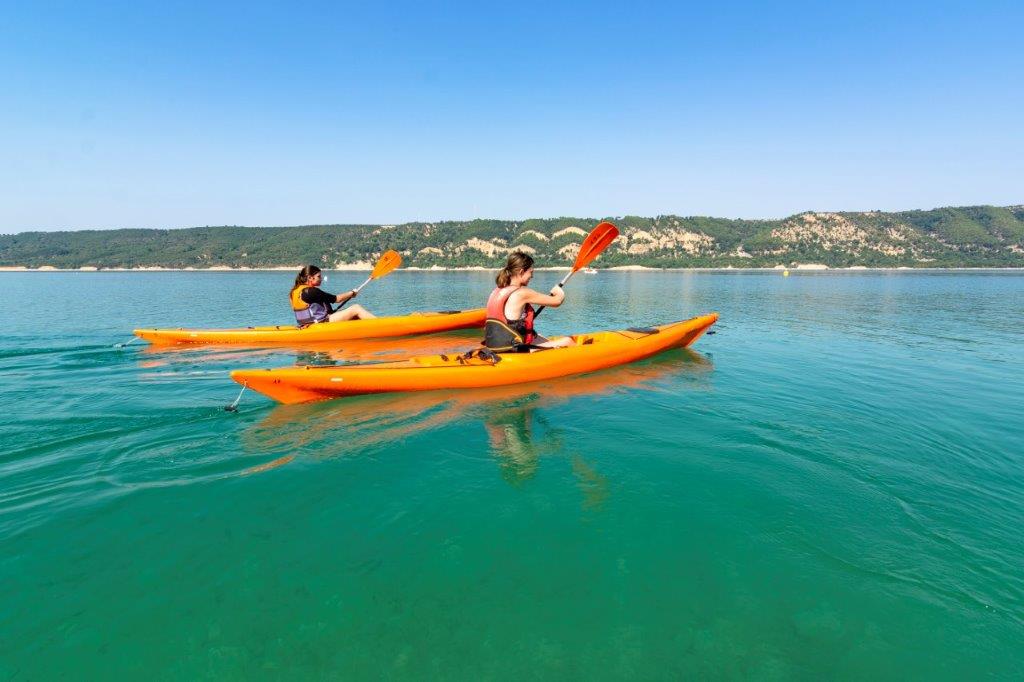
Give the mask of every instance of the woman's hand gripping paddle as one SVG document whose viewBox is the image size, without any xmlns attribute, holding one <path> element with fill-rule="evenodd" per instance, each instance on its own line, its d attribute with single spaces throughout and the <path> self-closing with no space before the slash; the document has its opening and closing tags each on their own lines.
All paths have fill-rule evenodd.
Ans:
<svg viewBox="0 0 1024 682">
<path fill-rule="evenodd" d="M 558 283 L 557 287 L 564 287 L 565 283 L 578 271 L 585 267 L 599 255 L 619 234 L 617 227 L 609 222 L 600 222 L 591 232 L 583 242 L 574 264 L 569 273 Z M 535 311 L 534 316 L 539 315 L 545 306 L 541 306 Z"/>
<path fill-rule="evenodd" d="M 387 250 L 380 258 L 376 264 L 369 278 L 366 280 L 354 290 L 356 294 L 371 281 L 385 276 L 401 265 L 401 255 L 393 250 Z"/>
</svg>

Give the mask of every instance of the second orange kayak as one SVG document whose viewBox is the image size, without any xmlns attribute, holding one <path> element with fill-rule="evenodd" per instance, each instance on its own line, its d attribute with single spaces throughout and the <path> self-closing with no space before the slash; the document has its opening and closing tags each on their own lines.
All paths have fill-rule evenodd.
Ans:
<svg viewBox="0 0 1024 682">
<path fill-rule="evenodd" d="M 481 308 L 462 311 L 414 312 L 409 315 L 313 324 L 303 328 L 287 325 L 228 329 L 133 329 L 134 335 L 155 345 L 196 344 L 233 344 L 255 346 L 267 346 L 322 343 L 344 340 L 394 337 L 442 332 L 483 326 L 485 319 L 485 310 Z"/>
<path fill-rule="evenodd" d="M 312 366 L 271 369 L 236 370 L 230 374 L 233 380 L 283 403 L 299 403 L 361 394 L 449 389 L 477 388 L 515 384 L 595 371 L 643 359 L 672 348 L 688 347 L 718 319 L 716 312 L 687 320 L 653 327 L 575 335 L 576 346 L 525 353 L 490 355 L 436 355 L 416 357 L 402 361 L 342 366 Z"/>
</svg>

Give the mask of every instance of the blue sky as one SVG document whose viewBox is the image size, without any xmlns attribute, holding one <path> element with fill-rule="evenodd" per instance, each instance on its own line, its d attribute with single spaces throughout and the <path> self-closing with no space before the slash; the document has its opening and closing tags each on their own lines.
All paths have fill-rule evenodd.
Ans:
<svg viewBox="0 0 1024 682">
<path fill-rule="evenodd" d="M 358 3 L 75 3 L 7 4 L 0 27 L 0 231 L 242 224 L 394 223 L 416 220 L 677 214 L 777 218 L 805 210 L 896 210 L 951 205 L 1024 203 L 1024 3 L 1010 3 L 645 3 Z"/>
</svg>

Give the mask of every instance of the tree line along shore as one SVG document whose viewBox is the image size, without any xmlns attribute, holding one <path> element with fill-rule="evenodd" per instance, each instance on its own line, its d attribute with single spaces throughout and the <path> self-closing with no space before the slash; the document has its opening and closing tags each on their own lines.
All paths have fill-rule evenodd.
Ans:
<svg viewBox="0 0 1024 682">
<path fill-rule="evenodd" d="M 599 268 L 631 269 L 862 268 L 1024 268 L 1024 206 L 975 206 L 899 212 L 807 212 L 777 220 L 746 220 L 680 216 L 542 219 L 418 222 L 399 225 L 327 225 L 280 227 L 213 226 L 173 229 L 123 229 L 20 233 L 0 236 L 0 269 L 113 270 L 285 270 L 311 262 L 328 269 L 367 269 L 384 250 L 394 249 L 402 253 L 404 268 L 426 270 L 499 268 L 510 251 L 519 249 L 532 254 L 540 267 L 569 267 L 587 230 L 604 218 L 615 222 L 621 233 L 594 265 Z"/>
</svg>

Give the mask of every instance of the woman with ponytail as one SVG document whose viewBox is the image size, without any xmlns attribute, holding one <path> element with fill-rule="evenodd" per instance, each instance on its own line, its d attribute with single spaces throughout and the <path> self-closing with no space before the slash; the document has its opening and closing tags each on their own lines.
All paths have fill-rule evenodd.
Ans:
<svg viewBox="0 0 1024 682">
<path fill-rule="evenodd" d="M 495 288 L 488 298 L 484 345 L 497 352 L 516 352 L 575 345 L 572 337 L 564 337 L 554 340 L 549 340 L 537 334 L 534 328 L 535 305 L 558 308 L 564 301 L 564 290 L 556 285 L 549 294 L 542 294 L 527 287 L 533 274 L 534 259 L 520 250 L 510 254 L 504 267 L 497 275 Z"/>
<path fill-rule="evenodd" d="M 353 290 L 337 295 L 327 293 L 319 288 L 323 280 L 322 270 L 314 265 L 307 265 L 300 270 L 290 293 L 290 301 L 299 326 L 304 327 L 314 323 L 344 321 L 356 319 L 370 319 L 376 317 L 357 303 L 344 309 L 335 311 L 331 305 L 335 303 L 343 304 L 356 296 L 357 292 Z"/>
</svg>

